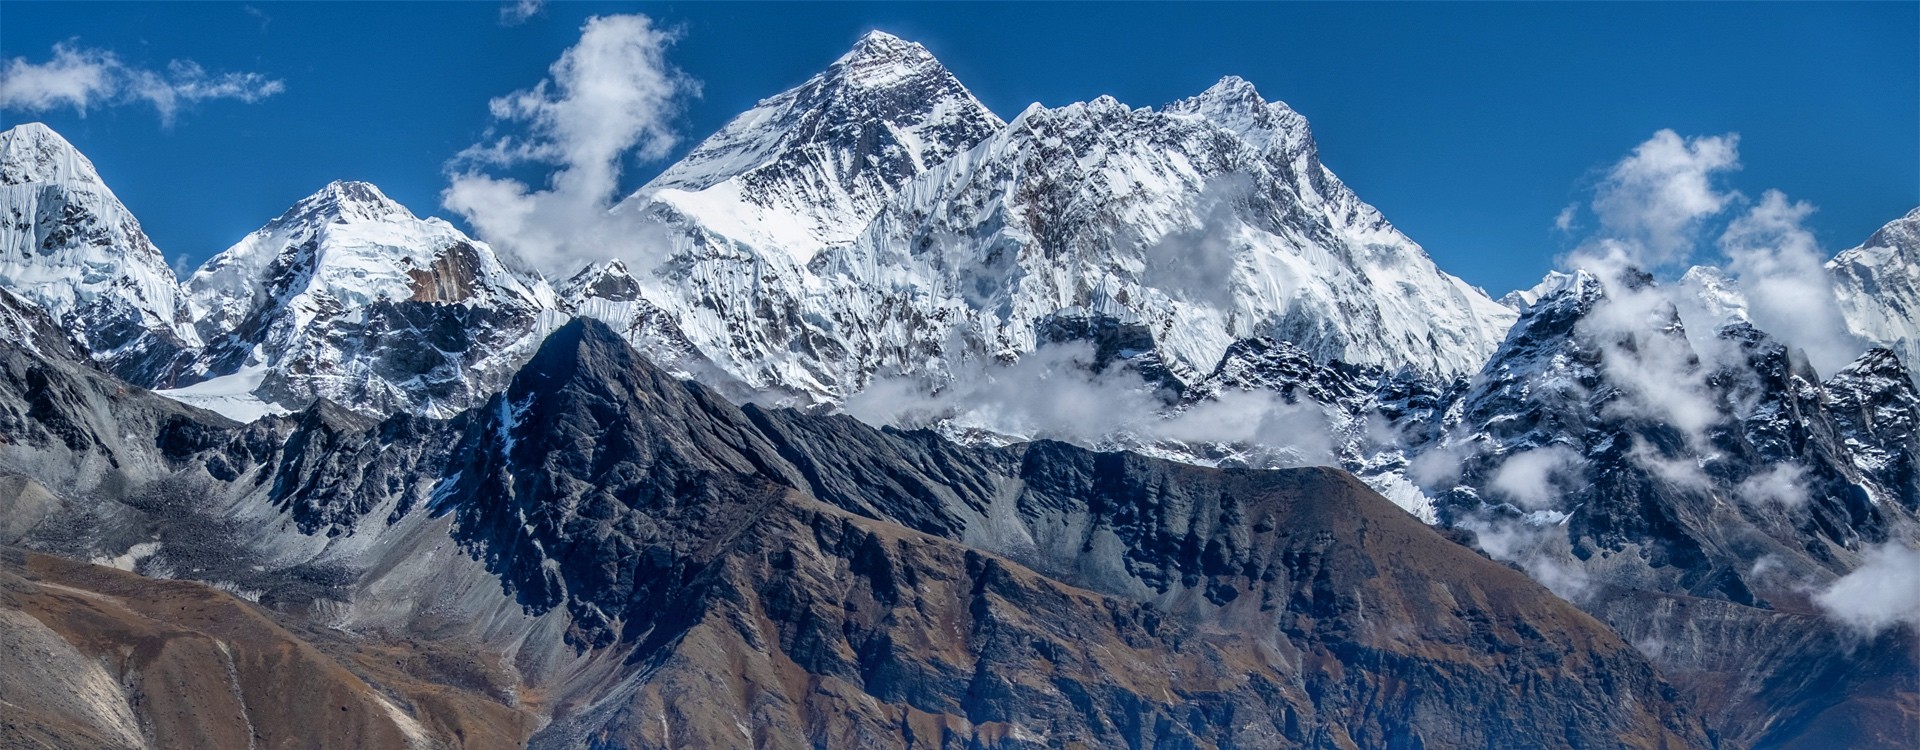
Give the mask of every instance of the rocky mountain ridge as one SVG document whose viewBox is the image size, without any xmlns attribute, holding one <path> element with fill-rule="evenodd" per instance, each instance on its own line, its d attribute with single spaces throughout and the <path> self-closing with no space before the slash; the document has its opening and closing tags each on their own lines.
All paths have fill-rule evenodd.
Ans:
<svg viewBox="0 0 1920 750">
<path fill-rule="evenodd" d="M 1046 443 L 990 451 L 954 445 L 927 433 L 884 432 L 845 418 L 740 406 L 651 366 L 601 323 L 578 320 L 553 333 L 503 394 L 448 421 L 399 415 L 378 424 L 325 405 L 243 426 L 122 385 L 88 368 L 1 344 L 0 468 L 37 477 L 7 480 L 8 542 L 216 584 L 259 604 L 224 603 L 297 628 L 321 624 L 339 637 L 343 730 L 417 732 L 408 744 L 481 744 L 535 725 L 530 745 L 631 747 L 808 745 L 820 738 L 885 746 L 1039 747 L 1062 743 L 1307 747 L 1460 744 L 1711 746 L 1708 735 L 1632 647 L 1532 582 L 1444 538 L 1336 471 L 1226 472 Z M 109 689 L 99 713 L 61 714 L 103 736 L 124 724 L 115 700 L 143 707 L 138 685 Z M 400 638 L 443 659 L 438 667 L 365 658 Z M 2 611 L 41 620 L 47 594 L 14 587 Z M 243 720 L 272 737 L 304 724 L 246 705 Z M 29 576 L 98 580 L 101 575 L 28 561 Z M 422 691 L 422 673 L 463 686 L 436 699 Z M 190 671 L 217 666 L 183 651 L 170 662 Z M 48 645 L 81 637 L 59 624 Z M 255 661 L 240 651 L 242 691 Z M 1417 574 L 1406 555 L 1439 562 Z M 235 726 L 209 714 L 208 733 Z"/>
</svg>

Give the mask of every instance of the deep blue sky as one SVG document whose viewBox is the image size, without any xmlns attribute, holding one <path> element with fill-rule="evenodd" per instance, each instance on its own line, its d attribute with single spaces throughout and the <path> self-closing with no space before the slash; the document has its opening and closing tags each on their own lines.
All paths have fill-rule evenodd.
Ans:
<svg viewBox="0 0 1920 750">
<path fill-rule="evenodd" d="M 331 179 L 371 180 L 420 214 L 439 214 L 444 162 L 486 128 L 488 99 L 538 82 L 590 14 L 641 11 L 684 32 L 670 58 L 704 87 L 682 119 L 683 151 L 758 99 L 799 83 L 841 54 L 865 29 L 882 29 L 926 44 L 993 110 L 1009 118 L 1031 102 L 1059 105 L 1109 94 L 1136 106 L 1155 105 L 1200 91 L 1224 74 L 1238 74 L 1311 119 L 1328 165 L 1451 271 L 1497 294 L 1533 283 L 1573 240 L 1551 229 L 1555 215 L 1570 201 L 1583 200 L 1597 173 L 1662 127 L 1688 136 L 1740 132 L 1743 169 L 1727 181 L 1750 196 L 1772 187 L 1821 207 L 1812 224 L 1829 251 L 1845 248 L 1920 203 L 1920 4 L 1182 4 L 941 4 L 555 3 L 525 25 L 502 27 L 497 3 L 251 3 L 267 20 L 238 3 L 34 3 L 0 2 L 0 56 L 44 62 L 57 41 L 113 50 L 130 64 L 161 68 L 171 59 L 191 59 L 211 70 L 255 70 L 286 81 L 286 92 L 257 103 L 209 101 L 184 111 L 169 129 L 143 105 L 43 114 L 0 112 L 0 123 L 42 119 L 87 152 L 165 253 L 197 264 Z M 665 163 L 636 165 L 628 177 L 637 186 Z"/>
</svg>

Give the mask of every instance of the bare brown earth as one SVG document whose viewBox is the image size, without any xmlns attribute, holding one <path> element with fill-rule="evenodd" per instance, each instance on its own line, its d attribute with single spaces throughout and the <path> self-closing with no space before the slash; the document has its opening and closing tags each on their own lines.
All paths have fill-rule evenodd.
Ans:
<svg viewBox="0 0 1920 750">
<path fill-rule="evenodd" d="M 257 606 L 218 589 L 191 582 L 164 580 L 9 548 L 0 553 L 0 653 L 7 677 L 0 685 L 0 748 L 397 748 L 408 747 L 519 748 L 538 725 L 533 711 L 501 700 L 495 687 L 457 676 L 458 671 L 485 671 L 485 656 L 447 653 L 434 644 L 363 642 L 289 630 Z"/>
</svg>

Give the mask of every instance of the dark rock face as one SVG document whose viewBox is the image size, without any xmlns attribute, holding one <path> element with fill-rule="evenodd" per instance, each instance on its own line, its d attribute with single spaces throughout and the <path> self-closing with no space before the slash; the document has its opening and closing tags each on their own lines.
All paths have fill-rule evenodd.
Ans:
<svg viewBox="0 0 1920 750">
<path fill-rule="evenodd" d="M 0 386 L 6 436 L 0 469 L 41 472 L 59 497 L 22 543 L 78 556 L 127 553 L 140 567 L 255 592 L 263 611 L 291 623 L 331 622 L 344 609 L 402 607 L 378 577 L 434 562 L 429 528 L 444 528 L 495 580 L 383 629 L 327 636 L 372 649 L 371 638 L 406 639 L 408 649 L 462 649 L 496 661 L 511 656 L 449 635 L 442 607 L 486 606 L 505 595 L 526 618 L 556 618 L 576 668 L 526 671 L 519 691 L 560 696 L 532 745 L 624 747 L 837 745 L 1011 747 L 1074 745 L 1297 747 L 1543 746 L 1711 747 L 1712 739 L 1640 654 L 1601 625 L 1525 578 L 1445 539 L 1336 470 L 1220 471 L 1048 443 L 970 450 L 926 433 L 875 430 L 850 419 L 732 405 L 703 387 L 665 376 L 599 323 L 574 322 L 551 337 L 503 395 L 451 421 L 398 417 L 377 423 L 321 402 L 301 414 L 239 426 L 120 385 L 94 370 L 9 350 L 7 364 L 24 375 Z M 399 708 L 439 738 L 461 737 L 421 702 Z M 315 556 L 292 552 L 318 543 L 343 550 Z"/>
<path fill-rule="evenodd" d="M 5 289 L 0 289 L 0 334 L 20 348 L 55 360 L 78 361 L 86 358 L 84 347 L 54 321 L 43 309 Z"/>
<path fill-rule="evenodd" d="M 391 524 L 414 509 L 414 500 L 430 491 L 464 416 L 450 423 L 401 414 L 377 423 L 322 400 L 294 418 L 293 428 L 281 450 L 268 497 L 278 507 L 285 508 L 302 533 L 335 536 L 353 533 L 364 517 L 383 507 L 387 509 L 383 522 Z"/>
<path fill-rule="evenodd" d="M 959 448 L 924 433 L 879 432 L 851 420 L 730 406 L 702 387 L 664 377 L 601 324 L 575 322 L 553 335 L 515 382 L 468 426 L 436 504 L 457 515 L 455 533 L 534 611 L 563 607 L 572 615 L 571 641 L 584 648 L 637 642 L 651 680 L 612 700 L 619 708 L 602 724 L 560 722 L 541 736 L 560 744 L 587 732 L 614 747 L 655 747 L 680 742 L 740 743 L 737 716 L 763 744 L 835 741 L 1019 747 L 1052 744 L 1305 746 L 1548 745 L 1706 746 L 1708 739 L 1631 647 L 1524 578 L 1446 540 L 1337 471 L 1223 472 L 1044 442 L 985 452 Z M 1635 695 L 1638 708 L 1592 713 L 1586 707 L 1613 704 L 1610 691 Z"/>
<path fill-rule="evenodd" d="M 1463 458 L 1443 511 L 1446 522 L 1476 529 L 1536 574 L 1561 580 L 1561 591 L 1646 651 L 1667 675 L 1697 699 L 1710 724 L 1730 742 L 1765 747 L 1822 745 L 1849 737 L 1910 736 L 1920 729 L 1920 709 L 1884 710 L 1920 699 L 1920 655 L 1904 628 L 1863 642 L 1809 601 L 1810 593 L 1855 568 L 1864 549 L 1893 539 L 1915 520 L 1913 418 L 1916 399 L 1905 369 L 1886 350 L 1874 350 L 1824 382 L 1798 355 L 1749 325 L 1728 326 L 1697 354 L 1671 308 L 1653 308 L 1638 327 L 1618 325 L 1621 315 L 1600 308 L 1648 287 L 1645 277 L 1608 282 L 1585 276 L 1532 306 L 1466 394 L 1443 445 Z M 1541 499 L 1515 495 L 1501 473 L 1528 456 L 1558 456 L 1548 476 L 1556 523 L 1538 520 Z"/>
<path fill-rule="evenodd" d="M 1144 324 L 1127 322 L 1105 315 L 1070 315 L 1056 314 L 1041 321 L 1036 328 L 1036 338 L 1041 346 L 1080 342 L 1090 345 L 1094 350 L 1090 369 L 1098 374 L 1112 367 L 1125 367 L 1134 371 L 1145 381 L 1156 386 L 1171 399 L 1186 390 L 1186 385 L 1168 367 L 1159 354 L 1151 330 Z"/>
</svg>

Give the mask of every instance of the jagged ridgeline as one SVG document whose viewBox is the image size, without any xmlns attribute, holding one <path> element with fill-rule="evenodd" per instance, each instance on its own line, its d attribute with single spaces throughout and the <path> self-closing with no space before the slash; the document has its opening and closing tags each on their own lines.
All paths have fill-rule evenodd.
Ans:
<svg viewBox="0 0 1920 750">
<path fill-rule="evenodd" d="M 651 365 L 602 323 L 578 320 L 557 330 L 490 403 L 445 420 L 399 415 L 378 423 L 325 404 L 243 426 L 125 385 L 86 366 L 6 346 L 0 406 L 7 466 L 34 471 L 8 480 L 8 543 L 210 583 L 152 582 L 31 553 L 8 558 L 2 592 L 11 629 L 8 732 L 133 745 L 177 673 L 235 688 L 179 696 L 196 723 L 153 725 L 167 745 L 251 732 L 270 741 L 309 734 L 564 747 L 587 740 L 612 747 L 873 745 L 1528 746 L 1706 746 L 1709 734 L 1637 650 L 1530 579 L 1447 539 L 1337 470 L 1225 471 L 1045 442 L 1000 449 L 964 448 L 931 434 L 879 430 L 847 418 L 739 406 Z M 291 659 L 329 677 L 286 700 L 329 702 L 324 710 L 245 703 L 294 690 L 259 675 Z M 125 639 L 144 644 L 137 658 L 97 661 Z"/>
<path fill-rule="evenodd" d="M 1745 319 L 1738 288 L 1709 268 L 1666 286 L 1643 274 L 1561 274 L 1498 302 L 1447 273 L 1325 168 L 1304 117 L 1235 77 L 1164 107 L 1134 108 L 1109 98 L 997 117 L 920 45 L 874 32 L 820 74 L 738 116 L 610 212 L 650 246 L 546 278 L 440 219 L 419 217 L 366 183 L 332 182 L 180 280 L 84 155 L 44 125 L 20 124 L 0 140 L 0 702 L 0 745 L 490 747 L 1903 747 L 1920 732 L 1920 658 L 1911 626 L 1849 618 L 1827 594 L 1913 547 L 1920 510 L 1920 401 L 1910 372 L 1920 307 L 1920 209 L 1827 264 L 1845 323 L 1874 349 L 1828 373 Z M 1026 365 L 1120 388 L 1114 434 L 1062 434 L 967 419 L 964 392 Z M 904 392 L 948 411 L 880 428 L 835 411 L 877 391 Z M 1239 411 L 1268 415 L 1240 433 L 1191 429 Z M 1696 294 L 1715 317 L 1681 320 L 1680 296 Z"/>
</svg>

